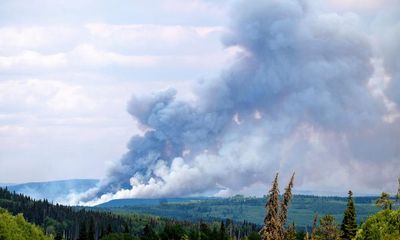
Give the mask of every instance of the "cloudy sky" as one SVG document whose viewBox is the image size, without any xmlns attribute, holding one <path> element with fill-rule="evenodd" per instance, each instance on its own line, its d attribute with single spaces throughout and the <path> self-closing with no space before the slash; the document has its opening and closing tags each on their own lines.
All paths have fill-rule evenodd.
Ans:
<svg viewBox="0 0 400 240">
<path fill-rule="evenodd" d="M 229 49 L 224 49 L 220 41 L 225 19 L 225 4 L 214 1 L 111 1 L 56 1 L 40 0 L 35 2 L 10 0 L 0 2 L 0 178 L 0 182 L 19 182 L 74 178 L 99 178 L 103 176 L 108 162 L 117 160 L 125 151 L 128 140 L 137 130 L 135 123 L 126 111 L 126 105 L 132 94 L 153 91 L 171 86 L 181 89 L 181 97 L 190 97 L 190 86 L 193 81 L 215 75 L 231 54 Z"/>
<path fill-rule="evenodd" d="M 400 10 L 398 0 L 340 0 L 318 1 L 296 0 L 212 1 L 205 0 L 123 1 L 39 1 L 4 0 L 0 5 L 0 182 L 19 182 L 77 178 L 98 178 L 103 180 L 97 188 L 79 197 L 78 201 L 105 201 L 113 198 L 147 196 L 173 196 L 210 194 L 225 196 L 238 193 L 262 194 L 266 183 L 279 171 L 285 179 L 296 170 L 298 189 L 344 193 L 351 188 L 363 193 L 373 193 L 394 188 L 400 169 L 400 114 L 400 59 L 396 52 L 400 52 Z"/>
</svg>

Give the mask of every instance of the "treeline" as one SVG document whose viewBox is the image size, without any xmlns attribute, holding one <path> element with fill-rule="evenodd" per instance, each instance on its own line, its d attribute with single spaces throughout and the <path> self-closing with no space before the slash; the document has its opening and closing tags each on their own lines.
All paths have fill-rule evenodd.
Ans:
<svg viewBox="0 0 400 240">
<path fill-rule="evenodd" d="M 130 207 L 128 202 L 124 206 L 122 202 L 117 207 L 101 207 L 104 209 L 118 213 L 137 213 L 176 219 L 179 220 L 188 220 L 195 222 L 200 220 L 215 221 L 219 221 L 222 219 L 232 219 L 236 222 L 240 222 L 247 221 L 262 225 L 265 216 L 264 207 L 267 197 L 246 197 L 238 195 L 228 198 L 215 198 L 183 202 L 171 202 L 167 204 L 141 205 L 132 204 Z M 331 214 L 340 222 L 343 217 L 343 213 L 346 208 L 348 198 L 342 197 L 309 196 L 307 195 L 294 195 L 291 201 L 288 218 L 288 223 L 296 222 L 296 228 L 302 230 L 312 227 L 314 213 L 317 212 L 321 215 Z M 357 223 L 365 221 L 367 217 L 378 212 L 374 204 L 376 197 L 354 197 L 354 202 L 357 208 Z"/>
<path fill-rule="evenodd" d="M 55 236 L 56 239 L 62 239 L 73 240 L 78 238 L 83 229 L 87 229 L 90 234 L 98 238 L 108 232 L 121 232 L 125 230 L 127 226 L 132 225 L 132 219 L 128 219 L 108 212 L 104 212 L 88 211 L 84 209 L 78 210 L 72 207 L 49 203 L 47 200 L 35 200 L 27 196 L 20 194 L 12 193 L 5 188 L 0 188 L 0 207 L 5 209 L 14 215 L 22 213 L 25 219 L 30 222 L 42 227 L 46 234 Z"/>
<path fill-rule="evenodd" d="M 35 200 L 27 196 L 8 191 L 7 188 L 0 188 L 0 208 L 5 209 L 13 215 L 17 215 L 21 213 L 26 220 L 42 228 L 45 234 L 57 240 L 96 240 L 100 239 L 105 240 L 118 239 L 131 240 L 129 239 L 158 240 L 185 239 L 208 240 L 251 239 L 255 240 L 260 239 L 257 233 L 260 226 L 249 222 L 244 221 L 239 223 L 228 219 L 223 221 L 199 221 L 197 224 L 189 221 L 178 221 L 170 219 L 133 214 L 116 214 L 102 210 L 100 211 L 93 209 L 88 210 L 83 208 L 65 206 L 51 203 L 46 200 Z"/>
</svg>

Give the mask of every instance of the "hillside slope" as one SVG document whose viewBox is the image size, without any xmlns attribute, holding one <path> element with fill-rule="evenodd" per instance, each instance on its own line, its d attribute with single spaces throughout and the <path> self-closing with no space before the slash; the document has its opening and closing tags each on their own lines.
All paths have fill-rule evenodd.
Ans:
<svg viewBox="0 0 400 240">
<path fill-rule="evenodd" d="M 218 198 L 195 200 L 189 198 L 185 198 L 175 202 L 171 201 L 167 201 L 160 204 L 155 204 L 160 200 L 154 199 L 150 203 L 142 204 L 143 199 L 120 199 L 97 206 L 115 212 L 130 212 L 147 214 L 169 218 L 194 221 L 203 220 L 228 219 L 232 219 L 237 222 L 247 221 L 262 225 L 265 214 L 264 206 L 267 199 L 263 198 L 250 198 L 239 196 L 230 198 Z M 315 213 L 321 215 L 331 214 L 340 222 L 347 203 L 347 198 L 343 197 L 321 197 L 315 196 L 295 195 L 289 210 L 289 223 L 293 222 L 299 227 L 303 228 L 312 226 L 313 217 Z M 380 210 L 375 207 L 374 202 L 377 197 L 355 197 L 357 216 L 358 223 Z"/>
<path fill-rule="evenodd" d="M 43 182 L 33 182 L 20 184 L 6 185 L 9 190 L 18 193 L 22 194 L 27 195 L 35 199 L 46 199 L 52 202 L 66 203 L 69 194 L 77 193 L 81 193 L 86 191 L 91 188 L 95 187 L 99 180 L 93 179 L 72 179 L 70 180 L 66 180 Z"/>
</svg>

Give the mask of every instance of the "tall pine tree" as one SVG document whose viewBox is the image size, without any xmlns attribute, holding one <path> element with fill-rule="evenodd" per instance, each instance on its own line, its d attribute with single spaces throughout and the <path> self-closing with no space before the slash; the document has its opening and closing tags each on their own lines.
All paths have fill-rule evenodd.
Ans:
<svg viewBox="0 0 400 240">
<path fill-rule="evenodd" d="M 286 232 L 285 237 L 284 239 L 287 240 L 295 240 L 297 239 L 297 235 L 296 228 L 294 223 L 288 225 L 288 228 Z"/>
<path fill-rule="evenodd" d="M 91 218 L 89 224 L 87 232 L 88 230 L 88 239 L 91 240 L 95 240 L 95 223 L 93 218 Z"/>
<path fill-rule="evenodd" d="M 278 176 L 279 174 L 277 173 L 273 182 L 272 188 L 269 192 L 269 198 L 265 206 L 267 213 L 264 222 L 265 225 L 261 231 L 261 235 L 263 240 L 277 240 L 281 239 L 280 230 L 279 208 L 279 195 L 278 180 Z"/>
<path fill-rule="evenodd" d="M 286 188 L 285 187 L 285 192 L 283 196 L 283 200 L 280 205 L 279 215 L 280 227 L 281 228 L 280 231 L 281 239 L 285 239 L 287 238 L 285 228 L 284 229 L 287 219 L 289 204 L 291 200 L 292 196 L 292 190 L 294 183 L 294 179 L 295 173 L 293 173 L 293 174 Z"/>
<path fill-rule="evenodd" d="M 266 210 L 266 216 L 264 220 L 264 227 L 261 229 L 260 234 L 263 240 L 282 240 L 287 238 L 287 232 L 285 229 L 285 224 L 287 220 L 288 206 L 290 202 L 292 197 L 292 193 L 291 193 L 294 182 L 294 173 L 292 176 L 288 185 L 285 189 L 285 192 L 283 196 L 283 199 L 280 203 L 279 199 L 278 174 L 277 173 L 273 182 L 271 190 L 269 191 L 269 195 L 268 200 L 265 206 Z"/>
<path fill-rule="evenodd" d="M 83 222 L 80 224 L 79 231 L 79 235 L 78 240 L 89 240 L 88 235 L 87 227 L 85 222 Z"/>
<path fill-rule="evenodd" d="M 345 210 L 343 219 L 341 227 L 342 234 L 342 238 L 345 240 L 351 240 L 356 234 L 357 230 L 356 215 L 354 203 L 352 196 L 352 191 L 348 191 L 348 201 L 346 210 Z"/>
<path fill-rule="evenodd" d="M 400 202 L 400 176 L 398 179 L 398 188 L 396 196 L 396 201 L 399 202 Z"/>
</svg>

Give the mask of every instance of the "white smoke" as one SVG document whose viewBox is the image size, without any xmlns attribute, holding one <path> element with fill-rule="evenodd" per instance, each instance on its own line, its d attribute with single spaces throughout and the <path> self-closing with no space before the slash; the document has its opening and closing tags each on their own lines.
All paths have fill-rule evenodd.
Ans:
<svg viewBox="0 0 400 240">
<path fill-rule="evenodd" d="M 226 46 L 236 46 L 242 50 L 234 64 L 222 72 L 220 78 L 201 82 L 194 89 L 197 99 L 192 102 L 179 101 L 175 97 L 177 93 L 172 89 L 150 95 L 133 97 L 128 107 L 129 112 L 145 130 L 144 136 L 134 136 L 128 145 L 128 151 L 97 188 L 93 189 L 77 199 L 80 203 L 95 204 L 117 198 L 181 196 L 208 194 L 223 196 L 239 193 L 252 194 L 262 194 L 265 190 L 259 186 L 267 185 L 277 171 L 286 176 L 296 171 L 296 188 L 326 191 L 345 191 L 351 189 L 365 193 L 394 189 L 395 181 L 400 172 L 400 121 L 397 114 L 400 101 L 400 70 L 398 53 L 400 49 L 399 32 L 387 32 L 380 40 L 372 27 L 367 29 L 364 16 L 353 12 L 329 12 L 302 0 L 259 0 L 239 2 L 233 9 L 230 30 L 223 40 Z M 390 24 L 399 26 L 400 22 L 391 18 Z"/>
</svg>

